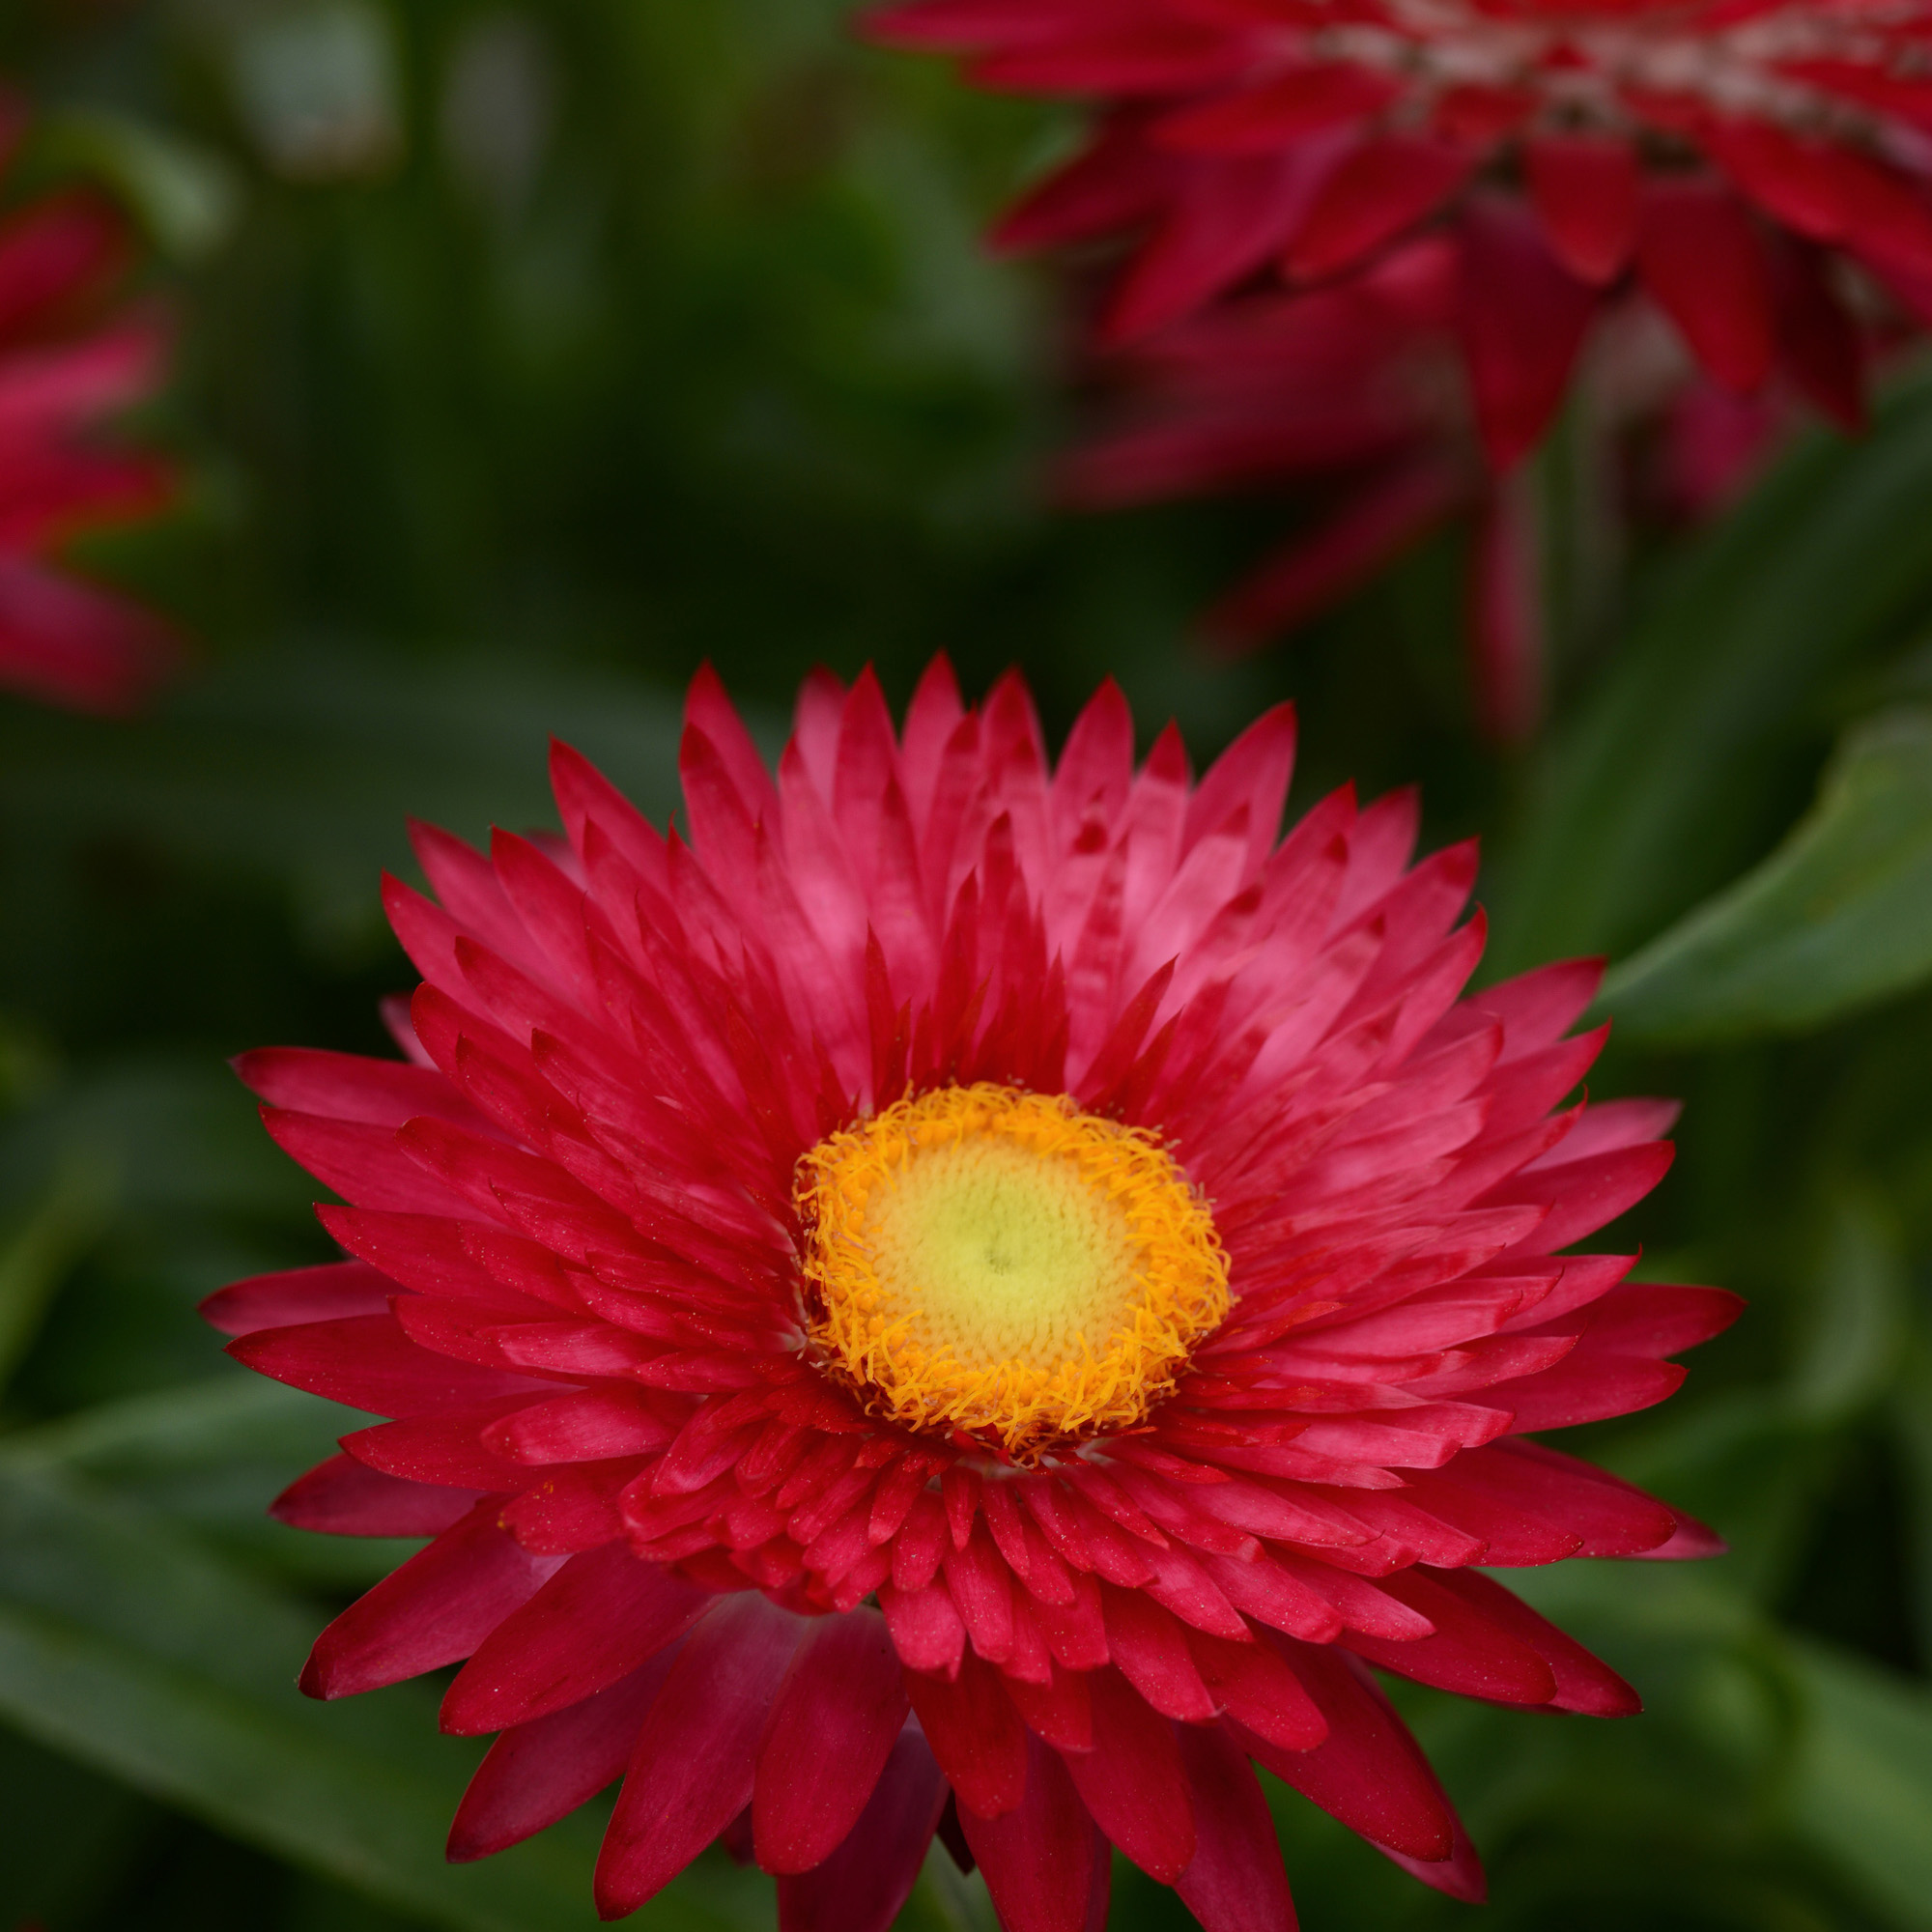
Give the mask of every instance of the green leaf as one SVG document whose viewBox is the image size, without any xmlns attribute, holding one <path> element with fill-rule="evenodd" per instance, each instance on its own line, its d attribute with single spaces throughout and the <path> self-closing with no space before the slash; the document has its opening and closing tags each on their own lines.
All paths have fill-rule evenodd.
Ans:
<svg viewBox="0 0 1932 1932">
<path fill-rule="evenodd" d="M 53 1183 L 26 1219 L 0 1241 L 0 1389 L 4 1386 L 36 1337 L 47 1309 L 69 1269 L 100 1226 L 108 1193 L 99 1168 L 84 1159 L 68 1158 Z"/>
<path fill-rule="evenodd" d="M 293 1529 L 268 1517 L 267 1503 L 300 1473 L 334 1453 L 340 1435 L 368 1425 L 370 1417 L 224 1364 L 225 1374 L 101 1405 L 0 1438 L 0 1465 L 76 1475 L 122 1500 L 137 1502 L 210 1539 L 223 1551 L 265 1564 L 296 1582 L 366 1588 L 413 1552 L 414 1544 L 399 1539 L 321 1536 Z"/>
<path fill-rule="evenodd" d="M 109 1205 L 117 1217 L 234 1217 L 299 1225 L 315 1193 L 312 1182 L 280 1154 L 263 1132 L 254 1103 L 214 1053 L 124 1059 L 64 1088 L 0 1126 L 0 1200 L 26 1186 L 44 1196 L 68 1186 L 99 1208 Z"/>
<path fill-rule="evenodd" d="M 33 1737 L 234 1833 L 414 1913 L 468 1932 L 555 1932 L 597 1924 L 588 1888 L 595 1831 L 582 1816 L 481 1866 L 447 1867 L 440 1857 L 449 1818 L 477 1750 L 436 1732 L 434 1696 L 422 1686 L 402 1687 L 339 1705 L 313 1704 L 297 1692 L 293 1679 L 322 1619 L 318 1612 L 192 1545 L 156 1516 L 106 1497 L 80 1480 L 7 1463 L 0 1472 L 0 1715 Z M 640 1932 L 721 1932 L 732 1922 L 702 1900 L 708 1882 L 701 1872 L 679 1881 L 635 1918 Z"/>
<path fill-rule="evenodd" d="M 1932 975 L 1932 713 L 1916 709 L 1884 715 L 1850 733 L 1825 775 L 1816 805 L 1775 853 L 1736 883 L 1607 975 L 1601 998 L 1625 1033 L 1642 1039 L 1699 1042 L 1816 1028 L 1881 999 L 1905 991 Z"/>
<path fill-rule="evenodd" d="M 319 937 L 356 938 L 380 929 L 379 868 L 411 868 L 405 823 L 412 814 L 479 839 L 491 826 L 554 825 L 545 759 L 551 732 L 590 756 L 647 811 L 661 818 L 676 804 L 677 706 L 637 680 L 485 658 L 447 662 L 307 645 L 284 647 L 216 668 L 174 694 L 150 718 L 115 724 L 0 705 L 0 817 L 16 838 L 67 849 L 103 838 L 135 839 L 213 872 L 231 870 L 293 887 L 297 908 Z"/>
<path fill-rule="evenodd" d="M 224 1372 L 210 1378 L 99 1406 L 0 1439 L 0 1465 L 66 1472 L 114 1486 L 150 1482 L 175 1471 L 264 1462 L 301 1467 L 331 1453 L 339 1434 L 368 1425 L 367 1415 L 222 1363 Z"/>
<path fill-rule="evenodd" d="M 1919 378 L 1894 394 L 1863 440 L 1812 436 L 1740 507 L 1679 557 L 1654 590 L 1633 632 L 1568 724 L 1551 735 L 1532 770 L 1516 843 L 1486 891 L 1495 923 L 1491 967 L 1507 973 L 1567 952 L 1625 952 L 1715 890 L 1763 848 L 1776 826 L 1792 759 L 1805 754 L 1821 688 L 1864 650 L 1892 638 L 1932 588 L 1932 548 L 1923 537 L 1932 507 L 1932 384 Z"/>
<path fill-rule="evenodd" d="M 130 204 L 160 249 L 179 262 L 193 263 L 213 254 L 232 236 L 242 212 L 242 185 L 236 170 L 219 154 L 174 131 L 109 109 L 82 109 L 52 116 L 40 135 L 40 150 L 49 160 L 85 167 L 101 177 Z"/>
<path fill-rule="evenodd" d="M 1895 1222 L 1879 1195 L 1864 1187 L 1843 1187 L 1830 1200 L 1820 1264 L 1811 1269 L 1801 1332 L 1792 1350 L 1789 1398 L 1795 1420 L 1828 1426 L 1847 1421 L 1885 1393 L 1899 1376 L 1910 1297 L 1909 1272 Z"/>
<path fill-rule="evenodd" d="M 1923 1334 L 1914 1336 L 1903 1352 L 1905 1357 L 1891 1406 L 1892 1436 L 1904 1491 L 1901 1511 L 1903 1539 L 1911 1556 L 1910 1609 L 1922 1655 L 1932 1657 L 1932 1348 Z"/>
<path fill-rule="evenodd" d="M 0 1923 L 14 1928 L 32 1924 L 69 1926 L 99 1923 L 99 1909 L 126 1881 L 128 1866 L 152 1837 L 156 1811 L 136 1795 L 0 1726 L 0 1813 L 8 1822 L 0 1837 Z"/>
<path fill-rule="evenodd" d="M 1901 1928 L 1932 1928 L 1932 1694 L 1922 1685 L 1818 1644 L 1794 1644 L 1795 1665 L 1808 1709 L 1791 1782 L 1790 1808 L 1799 1829 L 1835 1859 Z"/>
</svg>

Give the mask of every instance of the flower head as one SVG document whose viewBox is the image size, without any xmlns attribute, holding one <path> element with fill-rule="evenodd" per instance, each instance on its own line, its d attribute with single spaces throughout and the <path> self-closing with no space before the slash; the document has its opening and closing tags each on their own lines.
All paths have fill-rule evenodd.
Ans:
<svg viewBox="0 0 1932 1932">
<path fill-rule="evenodd" d="M 132 602 L 82 581 L 53 561 L 61 544 L 83 530 L 154 515 L 172 494 L 172 469 L 156 457 L 104 443 L 96 433 L 103 419 L 153 393 L 160 378 L 165 334 L 151 317 L 101 321 L 102 309 L 125 271 L 129 250 L 126 225 L 113 209 L 91 192 L 71 191 L 45 197 L 0 219 L 0 684 L 77 710 L 120 711 L 140 700 L 176 663 L 180 646 L 161 621 Z M 0 98 L 0 167 L 24 130 L 21 113 Z"/>
<path fill-rule="evenodd" d="M 1179 1891 L 1209 1932 L 1293 1922 L 1257 1761 L 1435 1886 L 1477 1896 L 1481 1873 L 1446 1798 L 1365 1666 L 1508 1703 L 1610 1715 L 1636 1708 L 1629 1687 L 1473 1565 L 1709 1550 L 1707 1531 L 1528 1435 L 1660 1401 L 1683 1375 L 1664 1358 L 1722 1328 L 1736 1303 L 1719 1291 L 1629 1284 L 1630 1258 L 1562 1253 L 1647 1192 L 1667 1166 L 1667 1105 L 1559 1106 L 1604 1036 L 1566 1037 L 1597 972 L 1567 964 L 1464 998 L 1483 943 L 1467 846 L 1410 867 L 1414 801 L 1329 797 L 1277 841 L 1293 739 L 1285 710 L 1259 722 L 1197 785 L 1171 728 L 1137 769 L 1126 703 L 1104 687 L 1053 764 L 1016 677 L 969 710 L 939 663 L 895 735 L 875 680 L 810 682 L 775 781 L 710 675 L 694 684 L 681 757 L 689 838 L 655 831 L 575 753 L 554 758 L 567 843 L 497 835 L 489 859 L 434 831 L 417 838 L 440 905 L 391 881 L 390 918 L 421 973 L 397 1063 L 284 1049 L 243 1059 L 275 1139 L 347 1201 L 318 1211 L 353 1259 L 225 1289 L 208 1309 L 251 1367 L 381 1415 L 277 1503 L 298 1525 L 433 1540 L 323 1633 L 302 1684 L 332 1697 L 466 1660 L 442 1705 L 447 1730 L 498 1733 L 457 1815 L 451 1856 L 476 1857 L 526 1837 L 622 1776 L 595 1884 L 607 1917 L 633 1909 L 727 1831 L 775 1874 L 789 1932 L 884 1932 L 950 1811 L 1009 1929 L 1078 1932 L 1105 1896 L 1108 1843 Z"/>
<path fill-rule="evenodd" d="M 1506 467 L 1533 441 L 1561 393 L 1561 378 L 1602 296 L 1631 278 L 1666 313 L 1715 382 L 1747 394 L 1779 372 L 1834 416 L 1857 421 L 1863 361 L 1856 295 L 1882 285 L 1914 315 L 1932 313 L 1932 95 L 1924 0 L 1132 0 L 1100 7 L 1094 0 L 911 0 L 875 17 L 875 32 L 895 43 L 966 51 L 984 85 L 1082 99 L 1106 110 L 1090 147 L 1016 210 L 1003 232 L 1017 246 L 1140 232 L 1145 237 L 1106 320 L 1110 340 L 1144 334 L 1259 273 L 1310 285 L 1346 270 L 1434 215 L 1469 234 L 1462 300 L 1471 327 L 1540 362 L 1555 361 L 1559 380 L 1525 418 L 1476 384 L 1491 460 Z M 1488 237 L 1471 220 L 1499 196 L 1534 216 L 1523 234 Z"/>
</svg>

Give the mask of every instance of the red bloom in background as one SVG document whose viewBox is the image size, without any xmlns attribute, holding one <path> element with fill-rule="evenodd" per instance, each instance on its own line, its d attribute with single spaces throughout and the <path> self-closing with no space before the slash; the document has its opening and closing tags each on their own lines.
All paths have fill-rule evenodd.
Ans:
<svg viewBox="0 0 1932 1932">
<path fill-rule="evenodd" d="M 43 198 L 0 220 L 0 685 L 72 708 L 105 712 L 125 710 L 144 697 L 179 659 L 179 643 L 164 623 L 142 607 L 76 577 L 56 561 L 61 545 L 81 530 L 154 515 L 172 494 L 171 467 L 158 458 L 104 443 L 97 433 L 103 419 L 153 393 L 161 378 L 165 332 L 152 317 L 101 321 L 103 306 L 126 270 L 130 252 L 126 224 L 110 206 L 94 194 L 73 190 Z M 0 166 L 23 131 L 25 117 L 0 100 Z"/>
<path fill-rule="evenodd" d="M 574 753 L 553 764 L 567 843 L 497 835 L 490 858 L 428 830 L 417 846 L 440 905 L 390 882 L 389 916 L 421 974 L 398 1063 L 285 1049 L 242 1061 L 276 1141 L 350 1203 L 317 1210 L 354 1260 L 235 1285 L 208 1312 L 261 1373 L 384 1416 L 279 1499 L 282 1520 L 315 1529 L 434 1539 L 323 1633 L 301 1679 L 312 1695 L 340 1696 L 468 1659 L 443 1700 L 446 1730 L 497 1734 L 457 1814 L 450 1855 L 473 1859 L 527 1836 L 622 1777 L 595 1883 L 606 1917 L 635 1909 L 722 1833 L 776 1874 L 785 1932 L 883 1932 L 937 1833 L 980 1863 L 1009 1932 L 1078 1932 L 1104 1919 L 1109 1843 L 1178 1892 L 1209 1932 L 1293 1924 L 1258 1762 L 1441 1890 L 1479 1897 L 1477 1856 L 1369 1666 L 1502 1703 L 1609 1716 L 1636 1710 L 1632 1690 L 1479 1567 L 1710 1551 L 1710 1535 L 1666 1506 L 1530 1436 L 1661 1401 L 1683 1378 L 1666 1358 L 1723 1328 L 1738 1304 L 1721 1291 L 1629 1283 L 1630 1258 L 1564 1253 L 1650 1190 L 1669 1162 L 1665 1102 L 1563 1106 L 1605 1036 L 1567 1037 L 1598 972 L 1572 962 L 1463 998 L 1484 940 L 1467 844 L 1410 867 L 1416 802 L 1329 796 L 1277 843 L 1293 741 L 1286 710 L 1261 720 L 1196 785 L 1171 727 L 1138 769 L 1125 700 L 1103 687 L 1053 767 L 1018 679 L 967 711 L 943 662 L 927 673 L 896 738 L 875 680 L 809 682 L 775 781 L 709 673 L 693 685 L 681 760 L 690 839 L 656 832 Z"/>
<path fill-rule="evenodd" d="M 1272 485 L 1319 482 L 1335 500 L 1206 613 L 1203 632 L 1220 650 L 1246 651 L 1319 612 L 1450 517 L 1474 512 L 1478 530 L 1470 576 L 1467 630 L 1481 722 L 1493 739 L 1522 739 L 1537 722 L 1543 646 L 1535 505 L 1515 478 L 1497 479 L 1483 460 L 1469 364 L 1492 371 L 1492 385 L 1553 395 L 1567 376 L 1567 356 L 1508 358 L 1458 341 L 1470 228 L 1520 229 L 1528 217 L 1500 199 L 1471 211 L 1464 232 L 1432 232 L 1396 243 L 1365 268 L 1311 292 L 1262 291 L 1233 296 L 1097 361 L 1109 389 L 1098 426 L 1061 465 L 1061 488 L 1072 502 L 1098 507 Z M 1755 469 L 1795 412 L 1788 392 L 1740 399 L 1712 385 L 1680 355 L 1651 309 L 1623 301 L 1597 346 L 1591 418 L 1619 495 L 1672 519 L 1704 514 L 1727 498 Z"/>
<path fill-rule="evenodd" d="M 1932 311 L 1932 73 L 1924 65 L 1932 10 L 1920 0 L 1855 0 L 1801 5 L 1744 0 L 913 0 L 874 17 L 875 34 L 897 44 L 965 51 L 983 85 L 1091 100 L 1105 111 L 1089 148 L 1012 213 L 1002 234 L 1014 246 L 1142 236 L 1105 321 L 1108 340 L 1138 337 L 1258 274 L 1307 286 L 1350 270 L 1419 223 L 1440 214 L 1463 230 L 1466 263 L 1458 297 L 1484 441 L 1494 465 L 1507 468 L 1541 435 L 1600 300 L 1632 280 L 1669 316 L 1713 382 L 1752 394 L 1777 370 L 1842 422 L 1860 418 L 1862 356 L 1849 296 L 1883 286 L 1913 313 Z M 1497 224 L 1482 213 L 1498 192 L 1531 218 Z"/>
</svg>

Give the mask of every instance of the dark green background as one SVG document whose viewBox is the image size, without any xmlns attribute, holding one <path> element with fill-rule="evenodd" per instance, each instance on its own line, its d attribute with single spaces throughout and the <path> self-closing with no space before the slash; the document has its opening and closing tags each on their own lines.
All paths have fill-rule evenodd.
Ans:
<svg viewBox="0 0 1932 1932">
<path fill-rule="evenodd" d="M 1298 508 L 1253 502 L 1076 520 L 1049 510 L 1039 463 L 1068 428 L 1067 319 L 1051 277 L 983 259 L 976 231 L 1069 133 L 1048 114 L 966 94 L 938 68 L 857 48 L 837 9 L 806 0 L 21 0 L 0 23 L 0 58 L 44 111 L 14 194 L 82 172 L 120 193 L 154 241 L 149 291 L 181 320 L 180 378 L 143 421 L 185 465 L 183 506 L 163 528 L 91 545 L 87 560 L 169 608 L 201 641 L 196 671 L 145 720 L 103 724 L 0 702 L 0 1929 L 585 1927 L 594 1819 L 481 1868 L 443 1868 L 441 1834 L 474 1746 L 438 1738 L 423 1687 L 308 1706 L 291 1684 L 312 1631 L 397 1551 L 283 1532 L 261 1508 L 349 1419 L 230 1368 L 192 1307 L 229 1277 L 325 1255 L 304 1179 L 270 1149 L 223 1059 L 271 1040 L 382 1050 L 374 1003 L 409 977 L 377 914 L 378 867 L 407 867 L 406 812 L 480 834 L 545 821 L 544 734 L 578 742 L 656 814 L 671 809 L 678 688 L 708 656 L 774 743 L 799 675 L 874 662 L 896 700 L 939 647 L 973 687 L 1022 664 L 1057 734 L 1101 675 L 1125 685 L 1146 736 L 1177 715 L 1198 760 L 1280 696 L 1302 705 L 1300 807 L 1336 782 L 1424 783 L 1428 843 L 1480 832 L 1497 972 L 1575 950 L 1607 953 L 1620 1030 L 1592 1091 L 1686 1095 L 1678 1168 L 1634 1219 L 1653 1274 L 1731 1284 L 1753 1305 L 1665 1409 L 1589 1433 L 1591 1452 L 1717 1521 L 1735 1553 L 1706 1566 L 1569 1565 L 1520 1583 L 1635 1681 L 1651 1712 L 1615 1726 L 1404 1695 L 1491 1862 L 1491 1922 L 1515 1928 L 1932 1929 L 1932 388 L 1906 367 L 1864 442 L 1806 439 L 1719 528 L 1641 545 L 1627 582 L 1558 645 L 1556 718 L 1535 750 L 1504 759 L 1473 740 L 1461 659 L 1462 545 L 1447 535 L 1277 654 L 1229 667 L 1191 647 L 1188 619 Z M 1486 1922 L 1422 1889 L 1290 1795 L 1274 1793 L 1304 1923 L 1315 1931 Z M 707 1861 L 640 1918 L 668 1928 L 769 1925 L 766 1884 Z M 1185 1925 L 1179 1903 L 1122 1869 L 1117 1927 Z M 932 1879 L 906 1924 L 974 1927 L 983 1896 Z"/>
</svg>

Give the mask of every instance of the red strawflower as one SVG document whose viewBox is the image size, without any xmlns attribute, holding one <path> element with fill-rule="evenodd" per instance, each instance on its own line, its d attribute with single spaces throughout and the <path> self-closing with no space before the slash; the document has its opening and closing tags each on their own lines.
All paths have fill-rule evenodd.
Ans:
<svg viewBox="0 0 1932 1932">
<path fill-rule="evenodd" d="M 1329 499 L 1314 524 L 1278 548 L 1204 616 L 1204 636 L 1223 651 L 1252 650 L 1356 587 L 1426 532 L 1465 512 L 1477 518 L 1466 627 L 1480 717 L 1488 735 L 1507 741 L 1526 737 L 1537 720 L 1543 647 L 1535 504 L 1518 477 L 1497 478 L 1483 460 L 1467 361 L 1520 390 L 1560 388 L 1568 362 L 1458 352 L 1459 292 L 1466 270 L 1467 234 L 1433 232 L 1398 242 L 1366 267 L 1312 292 L 1262 291 L 1229 298 L 1095 363 L 1107 398 L 1093 432 L 1060 466 L 1061 490 L 1070 502 L 1098 507 L 1283 484 L 1319 485 Z M 1796 412 L 1786 393 L 1741 399 L 1714 387 L 1682 357 L 1649 307 L 1623 301 L 1596 344 L 1590 426 L 1607 495 L 1673 521 L 1710 513 L 1744 484 Z M 1470 212 L 1470 226 L 1520 230 L 1528 219 L 1504 202 Z"/>
<path fill-rule="evenodd" d="M 1008 1932 L 1079 1932 L 1103 1920 L 1110 1843 L 1179 1893 L 1210 1932 L 1293 1924 L 1255 1759 L 1442 1890 L 1480 1896 L 1476 1854 L 1368 1665 L 1504 1703 L 1615 1716 L 1638 1707 L 1619 1678 L 1474 1566 L 1712 1550 L 1709 1532 L 1624 1484 L 1527 1437 L 1660 1401 L 1684 1373 L 1663 1359 L 1723 1328 L 1738 1303 L 1719 1290 L 1629 1284 L 1629 1257 L 1557 1255 L 1649 1191 L 1667 1166 L 1669 1105 L 1645 1099 L 1558 1110 L 1605 1037 L 1564 1037 L 1598 980 L 1593 963 L 1563 964 L 1462 999 L 1484 940 L 1468 844 L 1410 867 L 1415 800 L 1330 796 L 1276 843 L 1293 740 L 1285 708 L 1261 720 L 1195 786 L 1172 727 L 1137 772 L 1126 702 L 1103 687 L 1053 768 L 1017 676 L 969 712 L 936 663 L 895 738 L 876 681 L 810 680 L 775 782 L 711 674 L 694 683 L 681 758 L 689 838 L 657 833 L 577 754 L 558 748 L 553 773 L 569 843 L 497 835 L 488 860 L 440 832 L 417 836 L 440 906 L 389 881 L 389 916 L 420 972 L 400 1064 L 289 1048 L 242 1062 L 277 1143 L 352 1203 L 317 1210 L 354 1260 L 234 1285 L 208 1306 L 239 1359 L 281 1380 L 383 1415 L 276 1503 L 299 1526 L 435 1539 L 324 1632 L 301 1683 L 335 1697 L 468 1659 L 442 1703 L 446 1730 L 498 1733 L 458 1811 L 450 1856 L 471 1859 L 523 1839 L 623 1776 L 595 1878 L 605 1916 L 631 1911 L 723 1833 L 776 1873 L 786 1932 L 882 1932 L 939 1829 L 980 1863 Z"/>
<path fill-rule="evenodd" d="M 108 204 L 85 190 L 45 196 L 0 222 L 0 685 L 76 709 L 115 713 L 137 703 L 174 667 L 181 653 L 173 633 L 146 609 L 73 575 L 57 561 L 61 545 L 82 530 L 151 516 L 165 505 L 173 486 L 172 468 L 156 457 L 103 443 L 97 433 L 103 419 L 153 393 L 160 380 L 166 333 L 153 317 L 99 318 L 130 257 L 127 225 Z M 0 167 L 10 156 L 25 126 L 20 111 L 0 98 Z"/>
<path fill-rule="evenodd" d="M 1852 424 L 1861 415 L 1861 348 L 1839 269 L 1853 263 L 1920 315 L 1932 310 L 1932 7 L 1923 0 L 914 0 L 875 17 L 874 32 L 896 44 L 966 51 L 984 85 L 1088 99 L 1107 110 L 1088 149 L 1014 211 L 1002 232 L 1014 246 L 1145 234 L 1105 325 L 1115 341 L 1159 327 L 1259 272 L 1304 284 L 1334 276 L 1439 212 L 1465 228 L 1470 254 L 1460 293 L 1472 367 L 1486 445 L 1502 468 L 1537 440 L 1602 296 L 1632 278 L 1667 313 L 1716 383 L 1749 394 L 1780 368 L 1827 412 Z M 1473 215 L 1497 192 L 1534 213 L 1533 222 L 1492 237 Z M 1492 380 L 1514 359 L 1537 368 L 1526 388 Z"/>
</svg>

